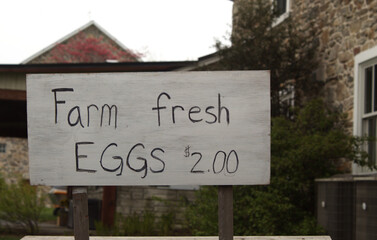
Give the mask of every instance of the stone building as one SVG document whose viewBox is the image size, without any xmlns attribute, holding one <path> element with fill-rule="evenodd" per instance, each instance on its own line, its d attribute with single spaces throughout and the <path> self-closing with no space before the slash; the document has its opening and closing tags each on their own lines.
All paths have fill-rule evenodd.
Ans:
<svg viewBox="0 0 377 240">
<path fill-rule="evenodd" d="M 23 138 L 9 137 L 0 137 L 0 168 L 1 170 L 0 175 L 9 183 L 15 183 L 20 177 L 28 179 L 28 171 L 29 173 L 28 164 L 28 150 L 27 139 Z"/>
<path fill-rule="evenodd" d="M 305 29 L 309 21 L 313 21 L 318 30 L 317 35 L 313 37 L 313 41 L 319 41 L 318 54 L 317 54 L 320 65 L 316 73 L 316 80 L 324 83 L 322 94 L 327 103 L 347 114 L 350 122 L 353 123 L 353 134 L 360 136 L 366 134 L 373 137 L 376 137 L 376 119 L 373 114 L 377 108 L 374 107 L 374 99 L 375 93 L 374 82 L 376 82 L 375 73 L 377 61 L 377 36 L 375 33 L 377 29 L 377 1 L 369 0 L 319 1 L 321 0 L 307 1 L 297 1 L 291 0 L 287 2 L 287 7 L 289 14 L 296 19 L 297 25 Z M 368 147 L 369 153 L 373 157 L 369 160 L 375 163 L 376 153 L 376 147 L 375 143 L 371 143 Z M 353 173 L 358 173 L 369 172 L 368 169 L 363 169 L 355 165 L 351 168 Z"/>
<path fill-rule="evenodd" d="M 286 4 L 286 12 L 281 20 L 284 25 L 284 18 L 292 17 L 299 28 L 304 31 L 311 22 L 317 29 L 316 36 L 311 36 L 312 40 L 318 42 L 317 55 L 319 67 L 315 72 L 315 80 L 323 83 L 321 94 L 327 104 L 347 114 L 350 125 L 350 131 L 356 136 L 363 136 L 376 137 L 377 101 L 377 1 L 373 0 L 314 0 L 310 1 L 304 0 L 283 0 Z M 375 225 L 377 221 L 375 197 L 377 184 L 375 171 L 352 164 L 350 171 L 354 176 L 317 180 L 317 217 L 319 222 L 328 232 L 333 239 L 352 240 L 375 239 L 377 235 Z M 368 151 L 370 163 L 376 164 L 376 141 L 366 143 L 365 149 Z"/>
<path fill-rule="evenodd" d="M 319 93 L 327 105 L 346 114 L 349 122 L 349 131 L 356 136 L 368 136 L 376 139 L 377 96 L 377 0 L 275 0 L 276 6 L 280 16 L 272 27 L 278 27 L 288 19 L 292 20 L 295 27 L 317 46 L 315 55 L 319 64 L 313 71 L 313 80 L 321 86 Z M 349 175 L 317 180 L 317 220 L 334 240 L 353 240 L 376 239 L 377 207 L 376 201 L 377 177 L 376 171 L 349 164 L 348 169 L 351 174 Z M 368 152 L 370 163 L 375 164 L 377 155 L 376 151 L 377 145 L 376 141 L 371 141 L 365 144 L 365 148 Z M 242 6 L 242 2 L 255 0 L 234 0 L 234 17 Z M 238 34 L 234 24 L 232 34 Z M 314 25 L 315 33 L 310 31 Z"/>
<path fill-rule="evenodd" d="M 365 135 L 376 137 L 376 121 L 377 101 L 375 101 L 375 88 L 377 64 L 377 1 L 370 0 L 276 0 L 280 16 L 277 20 L 275 25 L 284 24 L 285 19 L 292 18 L 297 27 L 301 32 L 309 31 L 311 23 L 316 30 L 316 35 L 311 35 L 307 32 L 308 37 L 317 44 L 316 55 L 320 66 L 313 70 L 313 78 L 323 84 L 321 95 L 328 105 L 347 114 L 353 134 L 358 136 Z M 376 143 L 371 143 L 367 148 L 372 157 L 370 161 L 376 162 Z M 350 167 L 353 173 L 369 173 L 368 169 L 355 166 Z M 236 12 L 243 0 L 234 0 L 234 13 Z M 233 35 L 237 31 L 233 28 Z"/>
<path fill-rule="evenodd" d="M 62 38 L 23 61 L 21 64 L 41 64 L 64 63 L 86 63 L 121 62 L 136 62 L 140 60 L 140 56 L 136 53 L 130 50 L 98 24 L 91 20 L 90 22 Z"/>
</svg>

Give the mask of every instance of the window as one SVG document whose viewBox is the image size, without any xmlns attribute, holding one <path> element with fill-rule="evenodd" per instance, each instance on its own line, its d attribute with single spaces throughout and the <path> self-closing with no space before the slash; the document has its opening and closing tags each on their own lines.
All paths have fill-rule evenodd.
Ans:
<svg viewBox="0 0 377 240">
<path fill-rule="evenodd" d="M 5 153 L 6 151 L 6 144 L 4 143 L 0 143 L 0 153 Z"/>
<path fill-rule="evenodd" d="M 289 17 L 290 6 L 291 4 L 291 0 L 274 0 L 275 2 L 276 10 L 279 16 L 274 25 L 275 26 L 279 24 L 285 20 L 285 19 Z"/>
<path fill-rule="evenodd" d="M 377 63 L 366 67 L 362 69 L 364 71 L 363 75 L 364 91 L 364 110 L 362 118 L 362 135 L 367 136 L 372 138 L 376 138 L 376 130 L 377 108 L 377 79 L 376 77 Z M 367 149 L 369 156 L 369 160 L 371 164 L 376 164 L 376 142 L 371 141 L 367 143 Z"/>
<path fill-rule="evenodd" d="M 354 135 L 361 136 L 365 136 L 374 139 L 377 137 L 377 46 L 356 56 L 355 61 L 355 72 L 354 107 Z M 365 144 L 365 149 L 369 155 L 369 162 L 375 165 L 377 157 L 377 141 L 370 141 Z M 361 168 L 354 165 L 353 172 L 356 173 L 370 172 L 367 168 Z"/>
</svg>

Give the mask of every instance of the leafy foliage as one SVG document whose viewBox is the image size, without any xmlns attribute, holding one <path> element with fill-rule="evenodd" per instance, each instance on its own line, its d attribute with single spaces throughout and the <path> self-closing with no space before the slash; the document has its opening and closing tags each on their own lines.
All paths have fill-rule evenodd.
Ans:
<svg viewBox="0 0 377 240">
<path fill-rule="evenodd" d="M 126 216 L 118 215 L 117 217 L 115 226 L 110 228 L 105 226 L 100 222 L 96 222 L 96 234 L 100 236 L 164 236 L 175 235 L 173 228 L 174 221 L 175 217 L 174 207 L 167 202 L 163 202 L 169 206 L 170 210 L 158 217 L 152 211 L 148 210 L 144 211 L 141 213 L 133 213 Z"/>
<path fill-rule="evenodd" d="M 308 103 L 305 107 L 298 111 L 296 116 L 291 120 L 281 117 L 273 118 L 271 133 L 271 181 L 269 186 L 234 186 L 234 217 L 235 235 L 302 235 L 323 233 L 317 225 L 314 216 L 315 196 L 315 178 L 328 177 L 341 172 L 339 159 L 346 158 L 351 160 L 365 162 L 365 154 L 355 149 L 355 139 L 346 132 L 344 116 L 340 114 L 328 111 L 321 100 L 315 100 Z M 193 233 L 200 235 L 210 235 L 217 234 L 217 229 L 212 225 L 217 225 L 217 199 L 215 187 L 204 187 L 198 193 L 198 198 L 188 209 L 187 218 Z"/>
<path fill-rule="evenodd" d="M 125 51 L 119 48 L 112 44 L 108 41 L 102 36 L 98 37 L 90 34 L 85 34 L 82 32 L 65 42 L 66 43 L 61 43 L 51 50 L 44 60 L 44 62 L 49 63 L 91 63 L 106 62 L 106 60 L 116 60 L 120 62 L 128 62 L 137 61 L 139 55 L 131 51 Z"/>
<path fill-rule="evenodd" d="M 314 212 L 315 202 L 315 179 L 331 176 L 349 168 L 343 166 L 352 162 L 362 165 L 367 165 L 367 154 L 362 151 L 363 139 L 348 135 L 345 115 L 329 111 L 321 100 L 314 100 L 321 83 L 312 80 L 312 75 L 318 64 L 315 53 L 319 42 L 314 39 L 318 32 L 311 23 L 304 26 L 304 31 L 297 26 L 292 15 L 277 26 L 278 14 L 270 3 L 276 1 L 254 0 L 237 0 L 238 6 L 234 15 L 233 32 L 230 38 L 231 46 L 225 46 L 218 42 L 217 46 L 221 63 L 207 67 L 212 70 L 271 70 L 271 99 L 272 117 L 271 130 L 271 177 L 269 186 L 234 186 L 234 235 L 305 235 L 320 234 L 324 231 L 317 225 Z M 198 193 L 197 200 L 187 208 L 187 219 L 193 233 L 199 235 L 217 235 L 217 187 L 202 187 Z M 293 86 L 295 93 L 295 105 L 301 107 L 295 111 L 284 105 L 281 93 Z M 288 113 L 292 114 L 289 119 L 285 117 Z"/>
<path fill-rule="evenodd" d="M 219 52 L 221 59 L 220 63 L 217 67 L 222 70 L 270 70 L 271 78 L 271 88 L 272 116 L 277 116 L 287 111 L 287 107 L 281 100 L 280 93 L 293 85 L 295 90 L 296 103 L 302 97 L 301 90 L 307 90 L 310 86 L 310 92 L 315 95 L 315 86 L 318 82 L 311 81 L 312 72 L 318 64 L 315 57 L 316 48 L 319 43 L 312 40 L 311 36 L 315 36 L 316 29 L 310 25 L 306 26 L 305 31 L 300 31 L 291 16 L 277 26 L 275 24 L 278 17 L 277 8 L 271 5 L 275 1 L 257 0 L 239 0 L 237 11 L 234 13 L 233 32 L 230 38 L 231 46 L 224 45 L 220 42 L 217 43 L 217 48 Z"/>
<path fill-rule="evenodd" d="M 29 232 L 33 234 L 38 232 L 38 224 L 40 217 L 40 215 L 45 206 L 44 207 L 45 198 L 38 195 L 36 187 L 31 186 L 27 183 L 21 180 L 15 184 L 6 184 L 3 178 L 0 177 L 0 218 L 7 221 L 20 224 Z"/>
<path fill-rule="evenodd" d="M 57 220 L 57 216 L 54 215 L 54 212 L 55 208 L 51 207 L 44 207 L 41 212 L 40 215 L 39 222 L 55 222 L 55 224 Z"/>
<path fill-rule="evenodd" d="M 204 186 L 199 189 L 196 193 L 195 201 L 191 203 L 187 202 L 186 215 L 187 222 L 188 226 L 194 235 L 202 236 L 209 235 L 218 235 L 218 220 L 217 216 L 218 206 L 218 197 L 217 188 L 212 186 Z"/>
<path fill-rule="evenodd" d="M 0 236 L 0 240 L 18 240 L 22 238 L 22 236 L 16 237 L 18 236 L 8 236 L 4 235 L 6 236 Z"/>
</svg>

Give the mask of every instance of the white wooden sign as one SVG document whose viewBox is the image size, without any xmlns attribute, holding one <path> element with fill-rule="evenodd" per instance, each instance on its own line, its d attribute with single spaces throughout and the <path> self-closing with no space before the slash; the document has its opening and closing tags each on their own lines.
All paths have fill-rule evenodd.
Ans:
<svg viewBox="0 0 377 240">
<path fill-rule="evenodd" d="M 270 104 L 269 71 L 220 71 L 216 72 L 123 73 L 71 74 L 27 74 L 27 99 L 30 172 L 31 183 L 45 185 L 211 185 L 268 184 L 270 177 Z"/>
</svg>

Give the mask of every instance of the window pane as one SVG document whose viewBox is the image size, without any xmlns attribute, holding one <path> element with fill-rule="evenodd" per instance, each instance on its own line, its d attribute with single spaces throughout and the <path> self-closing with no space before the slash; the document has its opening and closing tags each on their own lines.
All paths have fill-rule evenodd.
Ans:
<svg viewBox="0 0 377 240">
<path fill-rule="evenodd" d="M 369 158 L 369 163 L 374 164 L 376 164 L 376 122 L 376 118 L 370 118 L 364 120 L 364 135 L 365 133 L 368 137 L 367 150 Z"/>
<path fill-rule="evenodd" d="M 277 11 L 278 15 L 281 15 L 285 13 L 286 12 L 286 8 L 287 0 L 276 0 L 277 4 L 276 3 L 277 7 Z"/>
<path fill-rule="evenodd" d="M 365 69 L 365 100 L 364 113 L 370 113 L 372 110 L 372 67 L 369 67 Z"/>
</svg>

